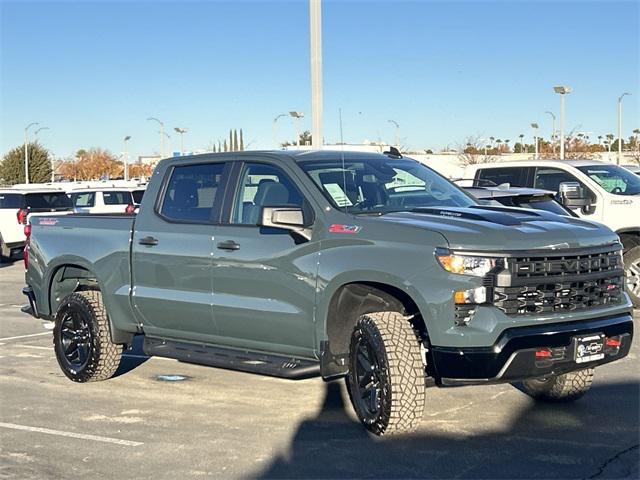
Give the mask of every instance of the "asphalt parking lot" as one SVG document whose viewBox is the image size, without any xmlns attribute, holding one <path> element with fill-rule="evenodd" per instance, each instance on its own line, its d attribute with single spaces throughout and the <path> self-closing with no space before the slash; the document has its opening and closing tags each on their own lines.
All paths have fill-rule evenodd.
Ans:
<svg viewBox="0 0 640 480">
<path fill-rule="evenodd" d="M 0 267 L 0 479 L 98 478 L 372 478 L 638 478 L 640 397 L 639 343 L 637 336 L 631 354 L 623 361 L 598 368 L 593 390 L 579 402 L 562 406 L 538 405 L 509 385 L 427 390 L 425 419 L 418 433 L 390 439 L 371 437 L 357 424 L 341 381 L 327 384 L 319 380 L 289 381 L 197 366 L 159 358 L 146 359 L 139 351 L 128 355 L 119 376 L 107 382 L 74 385 L 59 371 L 51 345 L 51 334 L 41 322 L 21 313 L 23 277 L 22 262 Z M 160 381 L 158 375 L 183 375 L 184 381 Z"/>
</svg>

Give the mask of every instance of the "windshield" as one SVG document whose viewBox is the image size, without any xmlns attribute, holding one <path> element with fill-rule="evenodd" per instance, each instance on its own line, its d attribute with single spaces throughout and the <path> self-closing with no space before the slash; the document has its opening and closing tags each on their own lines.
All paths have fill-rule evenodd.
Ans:
<svg viewBox="0 0 640 480">
<path fill-rule="evenodd" d="M 444 178 L 427 167 L 413 160 L 407 159 L 373 158 L 365 160 L 344 160 L 344 167 L 340 158 L 333 161 L 313 161 L 301 162 L 300 165 L 313 180 L 333 205 L 349 213 L 358 214 L 406 211 L 426 207 L 465 207 L 477 205 L 476 201 Z"/>
<path fill-rule="evenodd" d="M 587 175 L 609 193 L 617 195 L 636 195 L 640 194 L 640 177 L 625 169 L 616 165 L 595 165 L 591 166 L 576 167 L 581 171 Z"/>
</svg>

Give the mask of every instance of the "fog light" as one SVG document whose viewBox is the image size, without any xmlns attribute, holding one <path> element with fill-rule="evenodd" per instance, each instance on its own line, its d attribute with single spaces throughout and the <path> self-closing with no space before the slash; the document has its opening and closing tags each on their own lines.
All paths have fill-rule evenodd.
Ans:
<svg viewBox="0 0 640 480">
<path fill-rule="evenodd" d="M 479 304 L 486 303 L 487 299 L 487 292 L 486 287 L 478 287 L 474 289 L 465 290 L 461 291 L 455 291 L 453 296 L 455 304 Z"/>
</svg>

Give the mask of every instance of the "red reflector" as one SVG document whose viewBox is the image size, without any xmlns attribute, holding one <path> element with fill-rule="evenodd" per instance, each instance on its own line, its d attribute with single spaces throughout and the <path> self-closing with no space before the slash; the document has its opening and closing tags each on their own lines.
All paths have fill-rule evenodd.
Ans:
<svg viewBox="0 0 640 480">
<path fill-rule="evenodd" d="M 620 347 L 621 345 L 621 340 L 617 338 L 606 338 L 605 343 L 606 346 L 613 347 Z"/>
<path fill-rule="evenodd" d="M 28 238 L 30 237 L 31 233 L 31 228 L 32 228 L 31 224 L 27 224 L 29 225 L 25 225 L 24 230 L 24 235 Z"/>
<path fill-rule="evenodd" d="M 538 358 L 548 358 L 552 356 L 552 354 L 550 350 L 546 349 L 540 349 L 542 350 L 537 350 L 535 353 L 535 357 Z"/>
<path fill-rule="evenodd" d="M 361 228 L 360 226 L 354 225 L 332 224 L 329 228 L 329 233 L 341 233 L 354 234 L 359 232 Z"/>
<path fill-rule="evenodd" d="M 27 223 L 26 222 L 28 214 L 28 210 L 26 209 L 20 209 L 17 213 L 17 219 L 18 223 L 23 225 Z"/>
</svg>

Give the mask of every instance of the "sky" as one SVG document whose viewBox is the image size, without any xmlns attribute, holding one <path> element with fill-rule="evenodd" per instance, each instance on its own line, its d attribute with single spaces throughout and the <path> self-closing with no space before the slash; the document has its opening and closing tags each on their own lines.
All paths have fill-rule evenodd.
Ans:
<svg viewBox="0 0 640 480">
<path fill-rule="evenodd" d="M 33 121 L 48 129 L 39 131 L 37 139 L 59 158 L 69 157 L 80 148 L 101 147 L 120 155 L 125 135 L 130 135 L 129 150 L 132 158 L 159 152 L 158 126 L 147 117 L 161 118 L 170 136 L 165 153 L 181 148 L 174 126 L 188 129 L 184 137 L 186 151 L 202 149 L 227 136 L 230 128 L 243 129 L 245 142 L 249 149 L 273 148 L 275 143 L 296 138 L 292 118 L 280 117 L 274 134 L 274 117 L 292 110 L 305 112 L 299 128 L 311 129 L 308 1 L 14 1 L 0 0 L 0 131 L 0 154 L 24 142 L 24 127 Z M 365 140 L 395 142 L 396 132 L 408 149 L 435 149 L 463 145 L 468 136 L 507 138 L 514 144 L 519 134 L 532 138 L 531 122 L 539 123 L 541 137 L 551 134 L 550 110 L 558 116 L 559 99 L 551 87 L 562 84 L 574 87 L 566 102 L 566 129 L 590 133 L 591 138 L 617 132 L 617 96 L 630 92 L 623 102 L 623 136 L 640 127 L 640 1 L 322 1 L 323 31 L 324 142 L 340 141 L 339 113 L 341 109 L 344 142 L 359 143 Z M 400 124 L 398 133 L 389 119 Z"/>
</svg>

